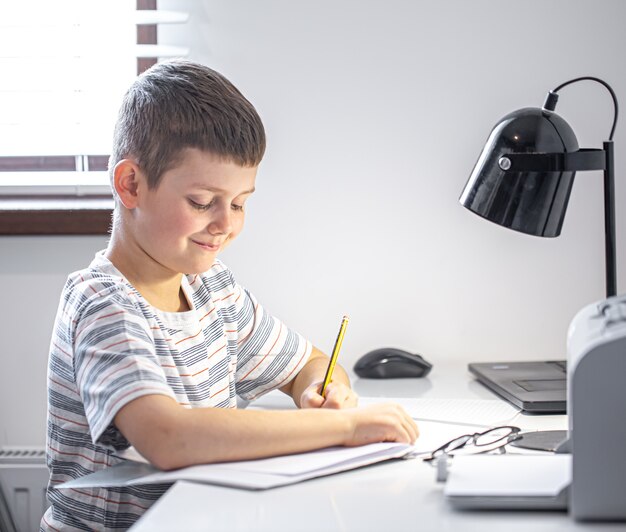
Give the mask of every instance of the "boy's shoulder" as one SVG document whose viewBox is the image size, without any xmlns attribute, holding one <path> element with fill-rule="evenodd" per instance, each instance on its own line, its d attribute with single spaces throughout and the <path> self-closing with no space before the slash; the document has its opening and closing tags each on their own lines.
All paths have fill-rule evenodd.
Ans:
<svg viewBox="0 0 626 532">
<path fill-rule="evenodd" d="M 134 290 L 122 275 L 100 252 L 96 256 L 88 267 L 74 272 L 69 275 L 63 290 L 63 297 L 65 304 L 78 308 L 83 307 L 95 301 L 114 294 L 123 294 L 125 298 L 132 298 Z"/>
</svg>

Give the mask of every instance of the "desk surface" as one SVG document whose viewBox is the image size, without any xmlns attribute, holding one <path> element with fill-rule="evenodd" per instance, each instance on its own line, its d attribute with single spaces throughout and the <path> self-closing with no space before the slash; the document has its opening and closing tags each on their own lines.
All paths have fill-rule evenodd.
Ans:
<svg viewBox="0 0 626 532">
<path fill-rule="evenodd" d="M 580 530 L 591 531 L 626 531 L 626 524 L 576 523 L 564 512 L 524 512 L 454 511 L 443 498 L 443 485 L 435 483 L 435 471 L 431 466 L 418 460 L 389 462 L 276 489 L 255 492 L 179 481 L 151 508 L 133 528 L 133 532 L 184 531 L 316 531 L 416 531 L 480 530 L 484 532 L 543 532 Z M 361 396 L 382 397 L 421 397 L 459 399 L 493 399 L 494 395 L 472 378 L 462 365 L 439 366 L 425 379 L 413 379 L 386 381 L 354 380 L 354 388 Z M 566 429 L 566 416 L 528 416 L 519 414 L 514 422 L 523 429 Z M 264 407 L 274 408 L 285 405 L 283 397 L 270 395 L 264 401 Z"/>
</svg>

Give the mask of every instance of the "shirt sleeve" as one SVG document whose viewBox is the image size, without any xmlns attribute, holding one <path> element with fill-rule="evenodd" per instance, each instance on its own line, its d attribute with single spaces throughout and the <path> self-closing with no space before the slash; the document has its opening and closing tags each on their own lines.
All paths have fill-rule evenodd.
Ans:
<svg viewBox="0 0 626 532">
<path fill-rule="evenodd" d="M 77 387 L 83 403 L 93 442 L 118 449 L 128 446 L 128 442 L 113 424 L 114 417 L 123 406 L 142 395 L 159 394 L 175 397 L 158 362 L 154 345 L 147 320 L 122 287 L 104 293 L 97 293 L 86 302 L 77 322 L 74 337 L 74 370 Z"/>
<path fill-rule="evenodd" d="M 295 377 L 305 364 L 312 351 L 312 344 L 298 333 L 290 329 L 263 308 L 249 291 L 235 283 L 235 300 L 238 335 L 238 350 L 236 376 L 237 394 L 244 399 L 252 400 L 272 390 L 285 385 Z"/>
</svg>

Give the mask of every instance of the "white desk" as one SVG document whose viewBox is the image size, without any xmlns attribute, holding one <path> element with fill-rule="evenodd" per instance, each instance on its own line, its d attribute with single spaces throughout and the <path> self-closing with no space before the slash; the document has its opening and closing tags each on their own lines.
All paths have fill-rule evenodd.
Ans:
<svg viewBox="0 0 626 532">
<path fill-rule="evenodd" d="M 132 528 L 132 532 L 251 531 L 286 532 L 309 531 L 321 532 L 340 531 L 352 532 L 371 531 L 414 531 L 549 532 L 578 530 L 593 531 L 626 531 L 626 524 L 576 523 L 564 512 L 494 512 L 482 511 L 462 512 L 451 509 L 443 498 L 442 485 L 435 483 L 435 469 L 417 459 L 390 462 L 271 490 L 255 492 L 179 481 Z M 493 399 L 493 394 L 471 378 L 464 365 L 444 367 L 438 365 L 427 379 L 377 381 L 367 380 L 354 380 L 355 391 L 364 396 L 379 396 L 483 399 Z M 519 414 L 515 423 L 523 429 L 566 429 L 566 416 L 527 416 Z M 270 395 L 263 406 L 271 408 L 285 404 L 280 397 Z"/>
</svg>

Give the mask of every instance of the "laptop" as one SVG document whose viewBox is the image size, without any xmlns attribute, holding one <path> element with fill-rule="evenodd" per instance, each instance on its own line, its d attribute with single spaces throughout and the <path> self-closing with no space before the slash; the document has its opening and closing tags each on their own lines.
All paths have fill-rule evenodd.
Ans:
<svg viewBox="0 0 626 532">
<path fill-rule="evenodd" d="M 527 413 L 540 414 L 566 414 L 566 390 L 567 370 L 565 361 L 530 361 L 528 362 L 491 363 L 469 363 L 468 368 L 478 381 L 503 398 Z"/>
</svg>

